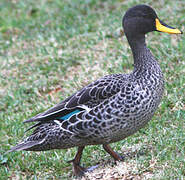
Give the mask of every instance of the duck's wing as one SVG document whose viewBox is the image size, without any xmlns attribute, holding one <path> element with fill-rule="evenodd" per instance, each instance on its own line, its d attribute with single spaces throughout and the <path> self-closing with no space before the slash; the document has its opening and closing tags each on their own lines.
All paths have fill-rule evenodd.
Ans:
<svg viewBox="0 0 185 180">
<path fill-rule="evenodd" d="M 94 82 L 83 88 L 74 94 L 48 110 L 33 117 L 23 122 L 28 122 L 39 121 L 39 123 L 43 123 L 49 121 L 58 119 L 63 120 L 67 119 L 68 118 L 72 115 L 77 113 L 81 111 L 88 111 L 99 104 L 104 100 L 111 97 L 112 96 L 119 92 L 122 85 L 127 78 L 128 78 L 127 75 L 119 74 L 115 74 L 113 75 L 109 75 L 97 80 Z"/>
</svg>

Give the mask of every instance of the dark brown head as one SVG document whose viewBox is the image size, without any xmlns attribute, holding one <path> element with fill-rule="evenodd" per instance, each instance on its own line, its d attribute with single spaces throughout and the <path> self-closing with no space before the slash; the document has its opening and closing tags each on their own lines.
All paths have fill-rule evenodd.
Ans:
<svg viewBox="0 0 185 180">
<path fill-rule="evenodd" d="M 127 37 L 130 36 L 134 37 L 135 36 L 139 35 L 143 35 L 149 32 L 154 31 L 159 31 L 169 33 L 177 34 L 181 34 L 182 32 L 179 30 L 175 28 L 169 26 L 164 23 L 160 20 L 159 19 L 156 13 L 150 6 L 144 5 L 137 5 L 127 10 L 129 11 L 127 11 L 124 16 L 122 23 L 124 31 Z"/>
</svg>

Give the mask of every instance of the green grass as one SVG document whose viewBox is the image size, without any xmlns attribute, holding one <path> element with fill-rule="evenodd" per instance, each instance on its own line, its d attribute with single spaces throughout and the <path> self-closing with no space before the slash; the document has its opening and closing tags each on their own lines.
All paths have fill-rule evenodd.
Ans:
<svg viewBox="0 0 185 180">
<path fill-rule="evenodd" d="M 185 17 L 185 2 L 181 0 L 174 1 L 134 0 L 97 1 L 93 0 L 46 0 L 39 1 L 19 0 L 1 0 L 0 5 L 0 145 L 0 179 L 73 179 L 71 164 L 66 163 L 74 157 L 76 149 L 59 150 L 44 152 L 15 152 L 4 155 L 4 153 L 17 143 L 23 137 L 25 129 L 30 125 L 23 125 L 21 122 L 49 108 L 67 97 L 82 87 L 103 75 L 122 72 L 126 73 L 131 71 L 133 67 L 132 56 L 125 37 L 121 38 L 109 38 L 121 25 L 122 17 L 127 8 L 139 3 L 146 3 L 152 6 L 166 23 L 184 31 Z M 93 179 L 93 177 L 120 179 L 124 177 L 128 179 L 185 179 L 185 95 L 185 83 L 184 68 L 185 40 L 184 35 L 178 36 L 155 32 L 148 35 L 147 42 L 154 55 L 158 58 L 166 80 L 164 97 L 158 110 L 146 128 L 142 129 L 134 135 L 111 145 L 115 150 L 126 157 L 124 162 L 114 164 L 110 156 L 103 151 L 102 146 L 87 146 L 83 154 L 82 164 L 87 167 L 100 163 L 100 167 L 92 173 L 87 175 L 84 179 Z"/>
</svg>

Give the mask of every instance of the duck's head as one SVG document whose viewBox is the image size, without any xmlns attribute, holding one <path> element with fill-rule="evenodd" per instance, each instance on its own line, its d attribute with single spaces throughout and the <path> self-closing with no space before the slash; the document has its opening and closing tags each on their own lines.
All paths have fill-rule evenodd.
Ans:
<svg viewBox="0 0 185 180">
<path fill-rule="evenodd" d="M 170 26 L 169 26 L 161 21 L 158 17 L 156 13 L 150 6 L 144 5 L 137 5 L 127 10 L 129 11 L 127 11 L 125 14 L 122 21 L 124 32 L 128 38 L 128 36 L 131 36 L 133 37 L 139 35 L 143 35 L 149 32 L 153 31 L 157 31 L 164 32 L 172 34 L 181 34 L 183 33 L 179 30 Z"/>
</svg>

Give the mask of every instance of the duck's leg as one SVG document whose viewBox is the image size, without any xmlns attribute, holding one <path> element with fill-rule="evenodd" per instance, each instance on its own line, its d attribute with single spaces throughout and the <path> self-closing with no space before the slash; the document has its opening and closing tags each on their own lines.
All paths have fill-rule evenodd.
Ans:
<svg viewBox="0 0 185 180">
<path fill-rule="evenodd" d="M 82 147 L 78 147 L 78 150 L 74 159 L 67 162 L 70 163 L 72 162 L 73 164 L 73 171 L 74 175 L 79 176 L 83 176 L 85 172 L 90 172 L 94 170 L 94 169 L 98 167 L 98 165 L 93 166 L 88 168 L 87 169 L 81 166 L 80 167 L 80 162 L 82 155 L 83 149 L 86 147 L 84 146 L 80 146 Z"/>
<path fill-rule="evenodd" d="M 111 147 L 107 144 L 103 144 L 103 146 L 104 150 L 112 156 L 116 161 L 120 161 L 124 160 L 124 157 L 120 156 L 117 152 L 113 151 Z"/>
<path fill-rule="evenodd" d="M 80 165 L 80 161 L 82 156 L 83 148 L 84 150 L 85 146 L 80 146 L 82 147 L 78 147 L 78 150 L 74 159 L 70 161 L 67 162 L 71 163 L 72 161 L 73 165 L 73 173 L 77 176 L 81 176 L 85 173 L 86 169 L 81 166 Z"/>
</svg>

